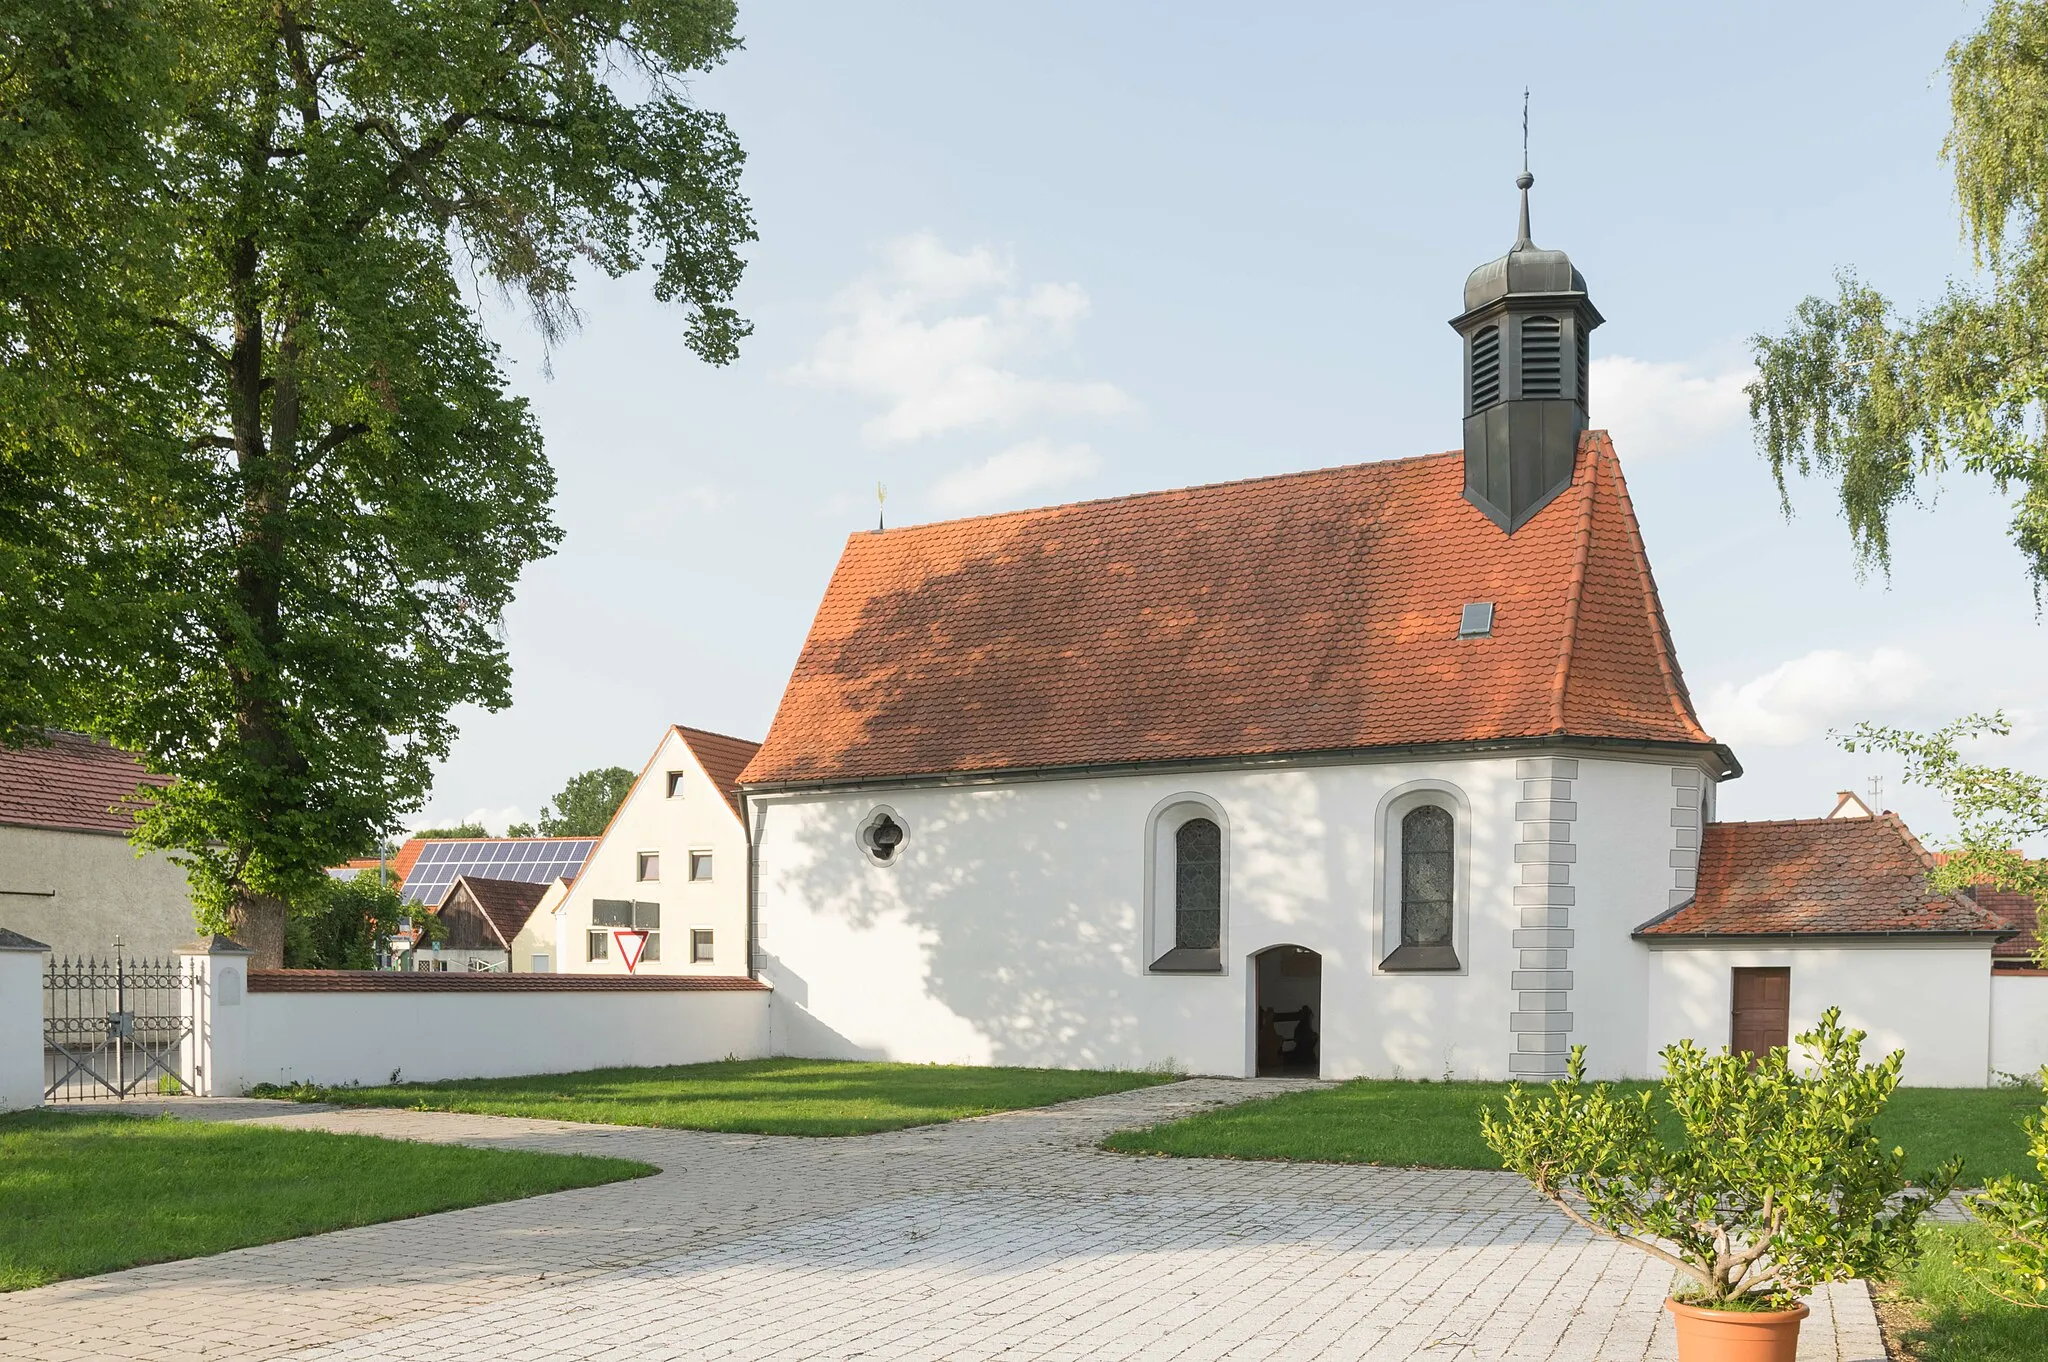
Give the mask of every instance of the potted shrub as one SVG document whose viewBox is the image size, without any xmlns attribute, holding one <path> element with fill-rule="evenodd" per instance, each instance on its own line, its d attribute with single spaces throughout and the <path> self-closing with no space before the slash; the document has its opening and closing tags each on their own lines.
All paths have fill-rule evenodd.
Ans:
<svg viewBox="0 0 2048 1362">
<path fill-rule="evenodd" d="M 1662 1090 L 1629 1094 L 1584 1081 L 1584 1048 L 1573 1047 L 1566 1077 L 1538 1090 L 1512 1085 L 1501 1113 L 1482 1113 L 1483 1136 L 1504 1161 L 1579 1225 L 1665 1260 L 1691 1281 L 1665 1302 L 1675 1319 L 1681 1362 L 1793 1362 L 1805 1306 L 1799 1298 L 1819 1283 L 1868 1274 L 1913 1247 L 1916 1222 L 1929 1204 L 1947 1195 L 1960 1166 L 1953 1162 L 1915 1188 L 1903 1174 L 1903 1151 L 1883 1147 L 1871 1127 L 1898 1083 L 1903 1051 L 1868 1066 L 1861 1062 L 1862 1032 L 1842 1028 L 1838 1009 L 1828 1009 L 1815 1029 L 1796 1037 L 1813 1062 L 1800 1072 L 1782 1047 L 1764 1057 L 1705 1051 L 1688 1041 L 1664 1049 Z"/>
</svg>

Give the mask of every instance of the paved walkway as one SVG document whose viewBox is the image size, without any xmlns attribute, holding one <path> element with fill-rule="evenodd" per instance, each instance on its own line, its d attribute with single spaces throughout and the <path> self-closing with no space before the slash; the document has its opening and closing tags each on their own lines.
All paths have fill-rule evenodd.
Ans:
<svg viewBox="0 0 2048 1362">
<path fill-rule="evenodd" d="M 247 1101 L 180 1101 L 179 1113 L 386 1136 L 640 1158 L 665 1170 L 652 1178 L 374 1226 L 0 1296 L 0 1359 L 273 1358 L 531 1362 L 556 1359 L 1219 1359 L 1674 1359 L 1662 1303 L 1669 1275 L 1646 1256 L 1580 1233 L 1507 1174 L 1122 1157 L 1092 1148 L 1102 1134 L 1295 1085 L 1274 1081 L 1195 1080 L 1050 1108 L 869 1137 L 812 1140 L 618 1128 L 437 1113 L 316 1108 Z M 1860 1283 L 1819 1294 L 1802 1340 L 1801 1362 L 1883 1362 L 1875 1321 Z"/>
</svg>

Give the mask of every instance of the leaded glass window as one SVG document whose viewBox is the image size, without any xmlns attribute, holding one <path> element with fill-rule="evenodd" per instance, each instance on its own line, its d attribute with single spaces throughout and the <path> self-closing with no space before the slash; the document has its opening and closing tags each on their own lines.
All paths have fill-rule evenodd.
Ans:
<svg viewBox="0 0 2048 1362">
<path fill-rule="evenodd" d="M 1218 824 L 1208 818 L 1194 818 L 1182 824 L 1175 833 L 1175 947 L 1215 951 L 1220 945 L 1221 897 L 1221 836 Z"/>
<path fill-rule="evenodd" d="M 1401 944 L 1405 946 L 1451 946 L 1453 929 L 1454 825 L 1450 811 L 1435 805 L 1425 805 L 1406 813 L 1401 822 Z"/>
</svg>

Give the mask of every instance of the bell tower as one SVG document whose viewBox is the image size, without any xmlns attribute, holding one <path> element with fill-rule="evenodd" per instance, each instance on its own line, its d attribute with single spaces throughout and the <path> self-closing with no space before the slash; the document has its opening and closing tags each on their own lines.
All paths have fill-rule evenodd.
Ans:
<svg viewBox="0 0 2048 1362">
<path fill-rule="evenodd" d="M 1585 280 L 1563 251 L 1538 249 L 1530 237 L 1529 192 L 1535 178 L 1525 169 L 1516 182 L 1521 194 L 1519 238 L 1505 256 L 1474 269 L 1464 288 L 1464 311 L 1450 323 L 1463 340 L 1465 497 L 1511 535 L 1572 482 L 1579 433 L 1587 427 L 1589 335 L 1604 320 L 1588 298 Z"/>
</svg>

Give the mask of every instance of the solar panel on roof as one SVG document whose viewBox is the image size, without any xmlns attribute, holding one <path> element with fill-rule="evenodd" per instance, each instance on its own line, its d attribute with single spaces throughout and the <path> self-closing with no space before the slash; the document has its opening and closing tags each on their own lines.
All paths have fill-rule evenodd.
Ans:
<svg viewBox="0 0 2048 1362">
<path fill-rule="evenodd" d="M 438 839 L 425 845 L 400 891 L 405 902 L 439 905 L 456 878 L 465 874 L 539 884 L 577 876 L 599 839 Z"/>
</svg>

